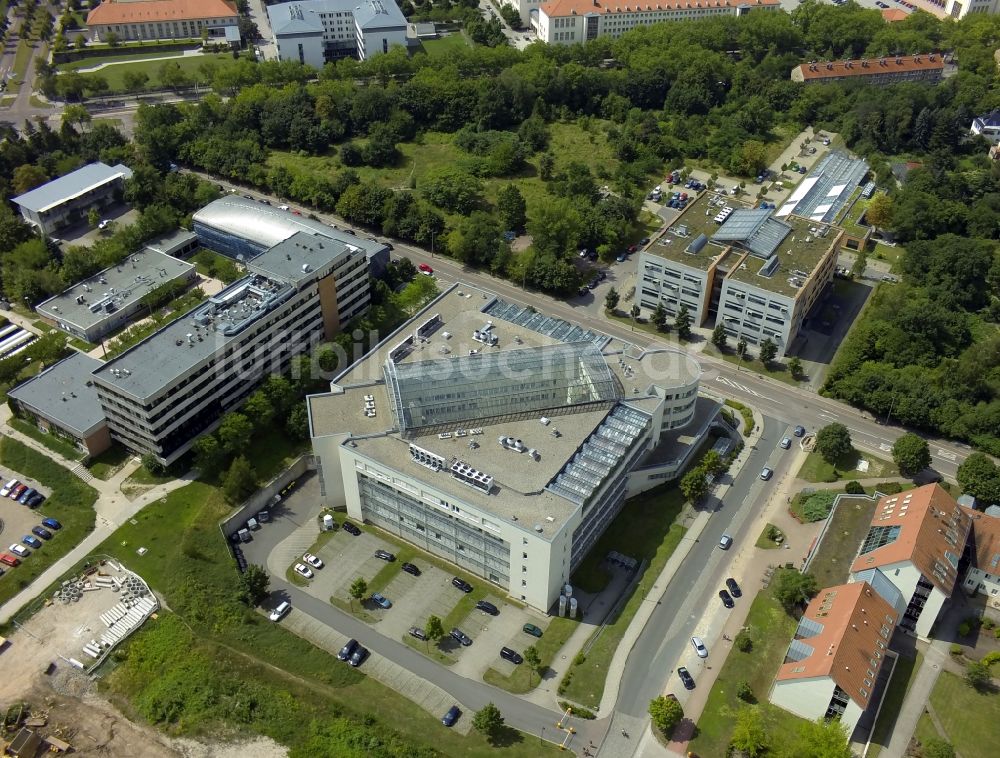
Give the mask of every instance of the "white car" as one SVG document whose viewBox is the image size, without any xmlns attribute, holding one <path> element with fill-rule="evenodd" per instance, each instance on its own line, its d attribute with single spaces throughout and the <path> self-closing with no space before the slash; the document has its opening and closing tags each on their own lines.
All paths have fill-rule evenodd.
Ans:
<svg viewBox="0 0 1000 758">
<path fill-rule="evenodd" d="M 719 542 L 719 547 L 724 550 L 728 550 L 733 543 L 733 538 L 727 534 L 723 534 Z"/>
<path fill-rule="evenodd" d="M 310 553 L 305 553 L 303 556 L 303 561 L 311 566 L 315 568 L 320 569 L 324 567 L 323 561 L 316 556 Z"/>
<path fill-rule="evenodd" d="M 110 220 L 104 219 L 106 220 L 101 220 L 98 225 L 98 229 L 102 230 L 106 229 L 110 223 Z"/>
<path fill-rule="evenodd" d="M 278 206 L 278 209 L 284 211 L 288 211 L 290 206 L 283 204 Z"/>
<path fill-rule="evenodd" d="M 272 622 L 276 622 L 280 620 L 290 611 L 291 607 L 290 603 L 287 601 L 283 601 L 269 614 L 269 618 Z"/>
<path fill-rule="evenodd" d="M 6 483 L 0 490 L 0 497 L 8 497 L 13 489 L 17 487 L 20 481 L 13 479 Z"/>
<path fill-rule="evenodd" d="M 301 563 L 296 563 L 294 566 L 294 571 L 300 575 L 306 578 L 313 578 L 314 574 L 312 570 L 305 565 Z"/>
<path fill-rule="evenodd" d="M 9 546 L 9 551 L 14 554 L 21 557 L 27 557 L 30 555 L 30 551 L 22 545 L 16 543 Z"/>
<path fill-rule="evenodd" d="M 691 643 L 699 658 L 707 658 L 708 652 L 706 647 L 702 639 L 696 636 L 691 638 Z"/>
</svg>

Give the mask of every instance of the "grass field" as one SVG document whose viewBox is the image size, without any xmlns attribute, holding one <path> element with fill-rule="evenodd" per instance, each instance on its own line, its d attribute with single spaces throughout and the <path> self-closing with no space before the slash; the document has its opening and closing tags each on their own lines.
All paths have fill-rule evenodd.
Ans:
<svg viewBox="0 0 1000 758">
<path fill-rule="evenodd" d="M 472 46 L 469 40 L 460 32 L 455 32 L 446 35 L 434 40 L 426 40 L 421 42 L 421 47 L 424 53 L 432 57 L 444 55 L 453 50 L 467 48 Z"/>
<path fill-rule="evenodd" d="M 684 498 L 675 486 L 663 486 L 641 494 L 629 501 L 595 545 L 571 579 L 572 583 L 581 587 L 603 587 L 607 582 L 606 574 L 599 564 L 610 549 L 647 562 L 646 568 L 625 604 L 595 635 L 600 635 L 587 653 L 585 662 L 572 667 L 567 675 L 571 677 L 564 691 L 565 698 L 590 708 L 598 708 L 603 694 L 608 667 L 623 635 L 669 558 L 680 543 L 686 529 L 674 523 L 684 504 Z"/>
<path fill-rule="evenodd" d="M 865 498 L 842 499 L 830 517 L 832 520 L 827 528 L 817 553 L 810 563 L 808 572 L 816 577 L 819 587 L 826 587 L 841 584 L 847 580 L 849 569 L 869 529 L 874 512 L 876 503 Z"/>
<path fill-rule="evenodd" d="M 109 449 L 87 462 L 87 467 L 94 476 L 103 480 L 107 480 L 123 467 L 131 457 L 131 453 L 119 444 L 115 443 Z"/>
<path fill-rule="evenodd" d="M 772 527 L 776 529 L 778 528 L 771 523 L 767 523 L 761 533 L 755 544 L 756 547 L 763 549 L 776 549 L 780 548 L 780 544 L 770 539 L 768 536 L 769 531 Z"/>
<path fill-rule="evenodd" d="M 53 462 L 43 454 L 9 437 L 0 436 L 0 463 L 5 468 L 4 475 L 20 474 L 32 478 L 51 490 L 51 495 L 37 510 L 38 522 L 47 517 L 56 518 L 64 527 L 41 549 L 35 552 L 18 567 L 8 569 L 0 584 L 0 604 L 4 603 L 26 587 L 47 568 L 77 545 L 94 527 L 96 516 L 93 507 L 98 493 L 65 468 Z"/>
<path fill-rule="evenodd" d="M 132 54 L 100 56 L 85 58 L 57 65 L 56 70 L 60 72 L 69 71 L 78 71 L 85 68 L 92 68 L 104 64 L 126 64 L 136 61 L 164 59 L 180 57 L 183 51 L 169 51 L 167 52 L 137 52 Z M 101 73 L 108 72 L 110 68 L 101 69 Z M 152 77 L 153 73 L 147 72 Z M 199 46 L 195 45 L 192 49 Z"/>
<path fill-rule="evenodd" d="M 160 71 L 165 62 L 175 63 L 185 72 L 192 77 L 195 83 L 204 85 L 210 83 L 210 78 L 204 74 L 202 67 L 206 65 L 225 66 L 234 64 L 234 60 L 230 55 L 220 54 L 209 54 L 165 60 L 136 61 L 109 66 L 91 74 L 83 74 L 83 76 L 102 76 L 108 83 L 110 93 L 125 92 L 124 76 L 128 72 L 143 72 L 150 78 L 145 89 L 163 88 L 160 79 Z"/>
<path fill-rule="evenodd" d="M 80 461 L 84 457 L 80 450 L 68 442 L 52 434 L 43 432 L 34 424 L 26 420 L 13 417 L 9 421 L 9 425 L 16 430 L 42 444 L 46 447 L 65 458 L 72 461 Z"/>
<path fill-rule="evenodd" d="M 14 63 L 12 68 L 13 74 L 11 82 L 19 84 L 23 82 L 25 77 L 32 53 L 32 46 L 28 41 L 21 39 L 18 43 L 16 50 Z"/>
<path fill-rule="evenodd" d="M 976 691 L 960 677 L 944 670 L 940 675 L 930 696 L 930 702 L 946 733 L 941 736 L 948 740 L 962 758 L 993 758 L 996 754 L 996 747 L 1000 739 L 1000 693 L 993 691 L 982 693 Z"/>
<path fill-rule="evenodd" d="M 733 716 L 742 702 L 736 695 L 741 681 L 749 684 L 762 710 L 767 733 L 771 737 L 772 749 L 768 754 L 783 754 L 776 749 L 784 736 L 792 736 L 801 719 L 769 703 L 767 697 L 773 679 L 782 662 L 796 627 L 796 621 L 788 615 L 774 598 L 771 589 L 764 589 L 755 597 L 746 622 L 754 644 L 750 653 L 743 653 L 733 647 L 710 692 L 698 726 L 698 733 L 688 748 L 696 754 L 704 756 L 727 756 L 733 725 Z"/>
<path fill-rule="evenodd" d="M 920 668 L 923 657 L 918 651 L 915 658 L 905 658 L 901 656 L 897 660 L 892 677 L 884 695 L 879 716 L 872 731 L 870 748 L 866 758 L 875 758 L 891 737 L 893 728 L 898 717 L 902 703 L 908 690 Z"/>
<path fill-rule="evenodd" d="M 820 483 L 829 483 L 849 480 L 899 476 L 898 469 L 893 463 L 870 454 L 855 451 L 833 464 L 829 463 L 817 452 L 810 453 L 796 476 L 809 482 Z M 868 461 L 868 469 L 865 473 L 857 469 L 858 463 L 863 460 Z"/>
</svg>

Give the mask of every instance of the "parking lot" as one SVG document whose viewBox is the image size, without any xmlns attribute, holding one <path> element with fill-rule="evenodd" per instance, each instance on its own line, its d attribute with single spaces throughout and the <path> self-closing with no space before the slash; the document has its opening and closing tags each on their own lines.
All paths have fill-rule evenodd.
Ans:
<svg viewBox="0 0 1000 758">
<path fill-rule="evenodd" d="M 45 517 L 43 503 L 41 508 L 31 508 L 8 497 L 1 497 L 0 502 L 0 553 L 11 553 L 7 546 L 11 544 L 22 544 L 22 537 L 31 534 L 32 527 L 38 526 Z M 0 477 L 5 483 L 15 478 L 20 482 L 48 497 L 50 493 L 48 489 L 31 480 L 11 471 L 2 471 Z M 4 566 L 0 568 L 7 573 L 16 571 L 16 569 Z M 53 538 L 59 536 L 54 533 Z"/>
</svg>

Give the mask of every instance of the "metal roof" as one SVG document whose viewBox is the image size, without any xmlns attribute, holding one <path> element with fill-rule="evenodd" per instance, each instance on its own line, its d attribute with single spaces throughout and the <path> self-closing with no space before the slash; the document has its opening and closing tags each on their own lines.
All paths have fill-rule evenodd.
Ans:
<svg viewBox="0 0 1000 758">
<path fill-rule="evenodd" d="M 771 211 L 767 209 L 735 209 L 712 236 L 712 241 L 721 244 L 736 243 L 758 257 L 767 258 L 774 254 L 780 244 L 792 231 L 790 226 L 771 217 Z"/>
<path fill-rule="evenodd" d="M 512 323 L 561 342 L 589 342 L 602 349 L 610 340 L 610 337 L 602 333 L 594 332 L 556 317 L 548 316 L 532 308 L 511 303 L 497 298 L 484 309 L 483 313 Z"/>
<path fill-rule="evenodd" d="M 73 354 L 8 392 L 9 396 L 19 401 L 36 413 L 64 429 L 72 431 L 83 437 L 106 419 L 91 378 L 92 373 L 103 366 L 103 362 L 84 353 L 74 352 Z"/>
<path fill-rule="evenodd" d="M 356 24 L 359 29 L 366 30 L 389 28 L 405 28 L 407 24 L 406 19 L 396 4 L 391 0 L 364 0 L 355 7 L 353 13 Z"/>
<path fill-rule="evenodd" d="M 121 164 L 111 166 L 97 162 L 83 167 L 14 198 L 12 202 L 30 211 L 41 213 L 120 178 L 126 179 L 132 176 L 132 170 Z"/>
<path fill-rule="evenodd" d="M 792 214 L 807 218 L 813 221 L 832 222 L 850 198 L 853 191 L 867 174 L 870 166 L 862 159 L 854 158 L 841 151 L 831 151 L 811 170 L 800 186 L 775 214 L 782 217 Z"/>
</svg>

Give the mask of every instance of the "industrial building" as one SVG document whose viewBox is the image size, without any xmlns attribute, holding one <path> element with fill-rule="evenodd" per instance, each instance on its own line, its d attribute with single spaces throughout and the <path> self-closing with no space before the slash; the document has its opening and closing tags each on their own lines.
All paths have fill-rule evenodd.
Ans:
<svg viewBox="0 0 1000 758">
<path fill-rule="evenodd" d="M 131 255 L 120 264 L 110 267 L 48 299 L 37 306 L 37 312 L 59 328 L 76 337 L 91 342 L 97 342 L 105 336 L 120 329 L 137 316 L 152 315 L 143 299 L 161 287 L 196 281 L 198 274 L 193 265 L 147 248 Z"/>
<path fill-rule="evenodd" d="M 19 208 L 24 220 L 39 230 L 42 235 L 49 236 L 61 228 L 85 221 L 91 208 L 101 209 L 112 204 L 121 197 L 125 180 L 132 177 L 132 170 L 121 164 L 110 166 L 97 161 L 44 184 L 12 199 Z"/>
<path fill-rule="evenodd" d="M 321 494 L 326 506 L 346 508 L 352 518 L 368 521 L 495 584 L 516 599 L 545 612 L 559 598 L 561 589 L 630 496 L 678 475 L 716 421 L 717 404 L 697 396 L 700 368 L 688 355 L 672 350 L 645 350 L 458 283 L 333 380 L 331 392 L 308 398 L 312 444 L 319 466 Z"/>
</svg>

